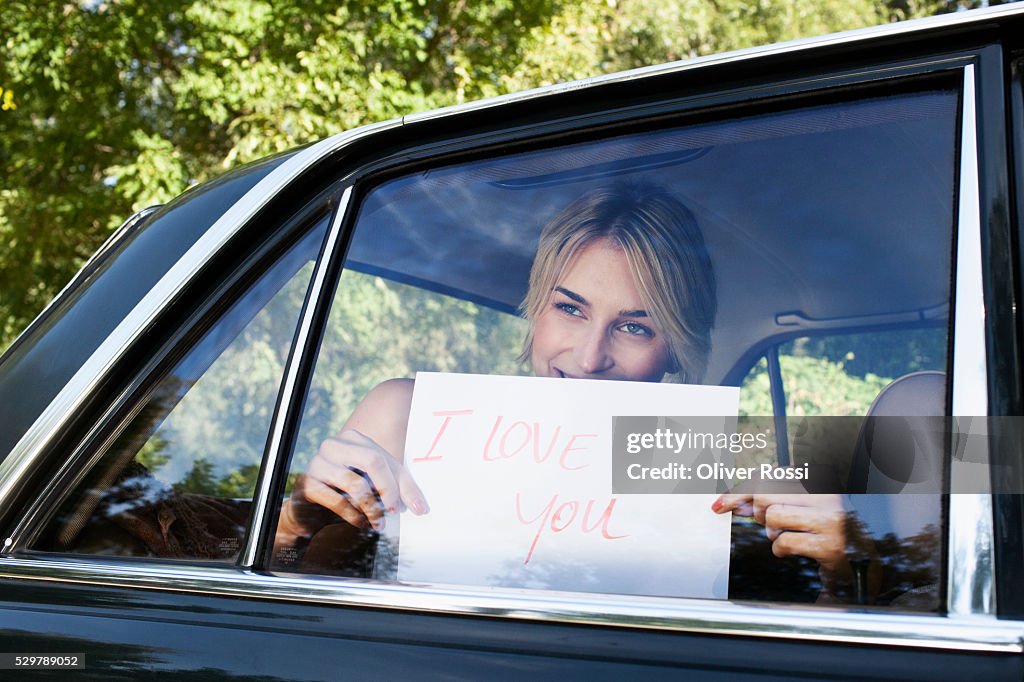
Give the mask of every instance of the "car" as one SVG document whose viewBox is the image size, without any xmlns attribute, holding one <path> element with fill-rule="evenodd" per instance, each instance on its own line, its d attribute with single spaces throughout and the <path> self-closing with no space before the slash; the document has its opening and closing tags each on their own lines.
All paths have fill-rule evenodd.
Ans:
<svg viewBox="0 0 1024 682">
<path fill-rule="evenodd" d="M 691 675 L 703 679 L 1022 679 L 1024 672 L 1024 592 L 1016 588 L 1024 563 L 1024 455 L 1017 436 L 1024 403 L 1020 306 L 1024 215 L 1024 6 L 1008 5 L 661 65 L 378 122 L 238 169 L 130 218 L 0 358 L 0 539 L 0 668 L 69 670 L 84 678 L 108 680 L 166 672 L 185 679 L 336 679 L 344 676 L 541 678 Z M 275 543 L 279 516 L 314 456 L 375 385 L 419 372 L 512 376 L 529 374 L 518 359 L 529 324 L 519 314 L 542 227 L 577 197 L 604 187 L 655 184 L 684 204 L 700 227 L 717 284 L 717 310 L 702 384 L 739 388 L 738 415 L 772 427 L 771 464 L 784 468 L 808 462 L 801 434 L 817 425 L 842 436 L 844 497 L 865 553 L 849 555 L 856 577 L 846 591 L 831 592 L 813 560 L 779 553 L 758 522 L 736 518 L 724 543 L 732 564 L 717 597 L 670 594 L 645 582 L 612 590 L 584 561 L 563 575 L 406 578 L 387 535 L 332 519 L 298 545 Z M 938 419 L 939 444 L 928 454 L 940 487 L 916 489 L 878 459 L 857 459 L 881 417 Z M 482 551 L 468 520 L 444 531 L 464 559 Z M 665 568 L 672 552 L 667 546 L 643 568 Z M 662 417 L 682 411 L 663 400 Z"/>
</svg>

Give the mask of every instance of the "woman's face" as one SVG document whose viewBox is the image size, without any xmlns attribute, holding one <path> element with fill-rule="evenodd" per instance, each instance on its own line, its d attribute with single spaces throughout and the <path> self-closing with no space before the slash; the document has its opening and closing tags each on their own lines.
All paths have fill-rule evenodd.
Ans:
<svg viewBox="0 0 1024 682">
<path fill-rule="evenodd" d="M 664 334 L 646 311 L 623 250 L 607 238 L 588 243 L 575 256 L 556 283 L 544 309 L 535 321 L 531 359 L 536 376 L 643 381 L 659 381 L 669 369 L 671 362 Z"/>
</svg>

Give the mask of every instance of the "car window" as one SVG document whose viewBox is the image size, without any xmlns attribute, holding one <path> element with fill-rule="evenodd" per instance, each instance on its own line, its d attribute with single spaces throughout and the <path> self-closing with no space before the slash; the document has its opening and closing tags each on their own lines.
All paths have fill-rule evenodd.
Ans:
<svg viewBox="0 0 1024 682">
<path fill-rule="evenodd" d="M 117 325 L 201 235 L 205 233 L 228 208 L 285 160 L 288 155 L 282 155 L 245 166 L 181 195 L 140 225 L 123 233 L 91 268 L 91 274 L 60 296 L 4 354 L 0 363 L 0 401 L 4 406 L 5 427 L 0 434 L 0 451 L 5 457 L 54 397 Z"/>
<path fill-rule="evenodd" d="M 638 132 L 619 130 L 596 139 L 421 170 L 368 187 L 361 198 L 288 469 L 289 485 L 279 513 L 273 569 L 390 581 L 517 588 L 893 606 L 900 609 L 936 610 L 941 591 L 943 528 L 939 494 L 920 504 L 880 497 L 818 496 L 779 532 L 738 501 L 731 527 L 716 526 L 717 495 L 739 482 L 728 475 L 683 518 L 636 510 L 637 532 L 659 541 L 633 552 L 618 510 L 680 495 L 613 495 L 593 487 L 589 498 L 567 499 L 554 485 L 564 475 L 480 479 L 468 461 L 533 458 L 536 464 L 558 461 L 564 469 L 583 468 L 573 443 L 563 445 L 542 420 L 571 412 L 571 405 L 546 402 L 552 379 L 630 379 L 582 384 L 580 399 L 622 393 L 623 415 L 679 415 L 679 404 L 710 410 L 744 386 L 730 414 L 775 416 L 790 400 L 794 416 L 843 415 L 860 421 L 887 386 L 906 374 L 931 369 L 929 387 L 944 414 L 953 240 L 958 97 L 955 85 L 909 82 L 902 91 L 868 92 Z M 460 419 L 492 400 L 535 400 L 535 416 L 504 426 L 497 419 L 481 450 L 446 450 L 444 457 L 465 457 L 467 464 L 419 491 L 413 460 L 441 460 L 435 449 Z M 464 410 L 436 411 L 436 438 L 413 458 L 407 453 L 434 395 L 464 396 Z M 843 519 L 826 538 L 844 545 L 827 555 L 800 543 L 814 532 L 810 518 Z M 621 224 L 638 221 L 660 240 L 647 260 Z M 688 589 L 679 565 L 709 576 L 704 591 Z M 494 506 L 511 516 L 510 526 L 480 524 Z M 559 562 L 534 559 L 560 542 L 568 550 Z M 549 507 L 526 505 L 528 493 L 550 500 Z M 622 196 L 645 197 L 622 209 Z M 920 509 L 907 522 L 904 506 Z M 782 461 L 771 443 L 767 456 Z"/>
<path fill-rule="evenodd" d="M 61 504 L 32 548 L 41 550 L 94 554 L 230 561 L 236 558 L 248 521 L 273 407 L 316 256 L 326 231 L 327 217 L 322 218 L 246 290 L 150 390 L 96 456 L 97 461 Z"/>
<path fill-rule="evenodd" d="M 376 385 L 396 376 L 412 376 L 418 371 L 517 374 L 526 372 L 517 359 L 527 323 L 518 316 L 456 297 L 351 269 L 344 272 L 322 345 L 318 366 L 310 387 L 294 467 L 304 469 L 320 442 L 329 435 L 337 433 L 362 398 Z"/>
<path fill-rule="evenodd" d="M 823 336 L 804 336 L 773 346 L 767 353 L 777 354 L 780 368 L 780 388 L 785 397 L 785 414 L 792 416 L 832 416 L 865 415 L 880 392 L 897 378 L 917 372 L 928 371 L 944 372 L 947 365 L 947 331 L 943 326 L 917 329 L 901 329 Z M 742 413 L 752 415 L 775 415 L 770 396 L 770 380 L 767 361 L 763 355 L 744 379 L 741 406 Z"/>
<path fill-rule="evenodd" d="M 771 346 L 743 379 L 740 407 L 740 415 L 782 415 L 787 426 L 783 444 L 777 443 L 772 456 L 799 460 L 800 443 L 797 438 L 806 417 L 815 417 L 832 438 L 854 450 L 865 425 L 862 418 L 898 379 L 944 375 L 947 365 L 947 330 L 943 325 L 911 329 L 888 329 L 823 336 L 805 336 Z M 933 609 L 938 607 L 936 586 L 942 565 L 941 530 L 937 522 L 942 513 L 942 497 L 932 494 L 909 494 L 904 497 L 853 493 L 846 498 L 856 512 L 857 531 L 872 536 L 876 559 L 884 565 L 884 587 L 872 601 L 882 603 L 892 600 L 903 607 Z M 746 534 L 737 527 L 734 536 L 741 541 L 734 549 L 734 558 L 748 550 L 742 543 L 758 544 L 758 526 L 747 523 Z M 753 599 L 763 598 L 762 587 L 751 589 L 749 581 L 736 579 L 732 584 L 734 595 Z M 779 373 L 774 376 L 769 370 L 768 356 L 775 356 Z M 937 404 L 946 404 L 939 380 L 940 394 L 932 397 Z M 849 481 L 853 475 L 848 465 L 842 470 L 842 477 Z M 805 564 L 804 570 L 812 571 L 814 567 Z"/>
</svg>

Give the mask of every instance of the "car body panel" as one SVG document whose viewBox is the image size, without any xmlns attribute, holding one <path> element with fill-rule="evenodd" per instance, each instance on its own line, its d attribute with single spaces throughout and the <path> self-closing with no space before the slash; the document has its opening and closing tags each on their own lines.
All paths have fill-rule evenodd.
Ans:
<svg viewBox="0 0 1024 682">
<path fill-rule="evenodd" d="M 921 649 L 897 649 L 590 626 L 509 621 L 286 602 L 270 604 L 243 599 L 166 592 L 13 581 L 5 583 L 4 603 L 13 605 L 0 628 L 0 645 L 4 650 L 83 652 L 96 680 L 161 671 L 190 679 L 267 679 L 326 680 L 353 675 L 390 679 L 396 677 L 521 679 L 525 674 L 542 679 L 576 678 L 615 679 L 624 674 L 664 679 L 685 674 L 698 679 L 899 679 L 960 680 L 984 676 L 990 679 L 1019 679 L 1024 672 L 1024 658 L 1017 654 L 974 653 Z"/>
</svg>

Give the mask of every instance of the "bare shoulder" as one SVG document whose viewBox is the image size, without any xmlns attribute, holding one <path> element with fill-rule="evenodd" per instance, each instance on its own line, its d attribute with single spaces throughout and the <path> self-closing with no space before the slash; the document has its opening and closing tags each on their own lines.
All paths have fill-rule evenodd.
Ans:
<svg viewBox="0 0 1024 682">
<path fill-rule="evenodd" d="M 392 411 L 404 412 L 406 419 L 411 405 L 415 382 L 413 379 L 399 378 L 386 380 L 374 387 L 363 400 L 363 404 L 368 404 L 376 408 L 385 409 Z"/>
<path fill-rule="evenodd" d="M 390 379 L 379 384 L 369 391 L 345 424 L 344 429 L 354 429 L 371 438 L 395 457 L 401 459 L 403 452 L 414 387 L 414 379 Z"/>
</svg>

